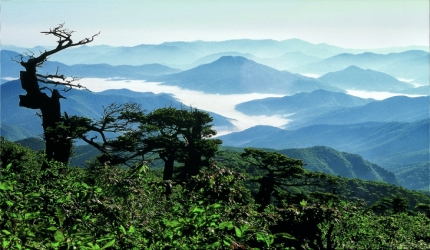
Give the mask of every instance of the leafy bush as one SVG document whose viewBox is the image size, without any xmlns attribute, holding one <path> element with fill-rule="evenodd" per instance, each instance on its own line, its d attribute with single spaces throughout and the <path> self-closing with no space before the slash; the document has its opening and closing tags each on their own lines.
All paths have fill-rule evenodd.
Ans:
<svg viewBox="0 0 430 250">
<path fill-rule="evenodd" d="M 430 248 L 430 219 L 423 213 L 408 212 L 403 199 L 391 199 L 392 205 L 401 204 L 395 213 L 375 213 L 361 202 L 342 201 L 336 194 L 320 192 L 289 194 L 280 195 L 276 204 L 269 204 L 262 212 L 244 183 L 246 176 L 224 166 L 211 165 L 202 169 L 199 174 L 184 182 L 163 181 L 159 171 L 153 173 L 145 164 L 127 168 L 92 163 L 86 168 L 75 168 L 56 162 L 48 162 L 46 171 L 39 168 L 45 162 L 43 156 L 2 139 L 0 174 L 0 237 L 1 249 L 250 249 L 321 249 L 340 248 L 359 249 L 402 248 L 425 249 Z M 166 185 L 172 186 L 172 194 L 165 196 Z M 427 204 L 418 204 L 420 210 L 427 211 Z"/>
</svg>

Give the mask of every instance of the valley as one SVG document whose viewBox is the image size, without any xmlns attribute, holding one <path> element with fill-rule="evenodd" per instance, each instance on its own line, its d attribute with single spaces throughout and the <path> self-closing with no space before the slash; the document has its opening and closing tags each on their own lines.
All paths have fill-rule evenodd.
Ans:
<svg viewBox="0 0 430 250">
<path fill-rule="evenodd" d="M 214 117 L 214 126 L 224 146 L 269 148 L 278 150 L 324 146 L 332 149 L 359 155 L 365 159 L 389 171 L 395 171 L 403 186 L 426 190 L 429 186 L 429 181 L 419 179 L 420 185 L 413 185 L 408 176 L 425 173 L 428 166 L 429 126 L 428 84 L 425 80 L 429 52 L 422 50 L 410 50 L 401 48 L 369 51 L 345 49 L 333 46 L 317 45 L 296 39 L 283 41 L 261 40 L 234 40 L 222 42 L 182 42 L 119 48 L 108 46 L 79 47 L 54 56 L 43 68 L 47 71 L 54 71 L 58 68 L 63 74 L 83 77 L 79 82 L 89 90 L 72 90 L 63 94 L 68 100 L 61 100 L 63 110 L 70 115 L 79 115 L 94 119 L 100 117 L 105 107 L 112 103 L 137 102 L 147 112 L 166 106 L 179 107 L 183 105 L 207 111 Z M 39 137 L 42 133 L 39 119 L 33 111 L 19 107 L 17 95 L 24 93 L 16 79 L 20 69 L 18 64 L 9 59 L 18 57 L 23 48 L 8 46 L 9 50 L 2 50 L 1 121 L 1 134 L 7 139 L 15 141 L 31 137 Z"/>
</svg>

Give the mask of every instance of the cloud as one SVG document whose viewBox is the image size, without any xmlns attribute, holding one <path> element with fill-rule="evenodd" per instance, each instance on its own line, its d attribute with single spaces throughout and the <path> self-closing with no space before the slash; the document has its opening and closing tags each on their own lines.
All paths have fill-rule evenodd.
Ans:
<svg viewBox="0 0 430 250">
<path fill-rule="evenodd" d="M 98 92 L 110 89 L 119 89 L 126 88 L 138 92 L 152 92 L 156 94 L 163 93 L 167 93 L 171 94 L 181 102 L 186 105 L 200 109 L 213 112 L 229 118 L 235 119 L 231 122 L 236 126 L 238 132 L 254 126 L 261 125 L 268 125 L 277 127 L 281 127 L 290 121 L 288 118 L 279 116 L 266 116 L 262 115 L 258 116 L 249 116 L 235 110 L 235 106 L 240 103 L 248 101 L 270 97 L 280 97 L 283 95 L 253 93 L 251 94 L 234 94 L 230 95 L 210 94 L 206 94 L 202 92 L 183 89 L 175 86 L 162 85 L 162 84 L 155 82 L 148 82 L 141 80 L 114 80 L 95 78 L 85 78 L 79 81 L 82 85 L 87 87 L 90 91 Z M 221 135 L 227 131 L 219 131 Z"/>
</svg>

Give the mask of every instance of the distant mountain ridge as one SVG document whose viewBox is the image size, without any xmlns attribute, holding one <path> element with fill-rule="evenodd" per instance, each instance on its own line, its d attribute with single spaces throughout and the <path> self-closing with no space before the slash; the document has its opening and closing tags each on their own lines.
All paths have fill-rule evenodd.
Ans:
<svg viewBox="0 0 430 250">
<path fill-rule="evenodd" d="M 254 147 L 280 149 L 295 148 L 303 148 L 317 146 L 325 146 L 333 148 L 337 150 L 361 155 L 366 159 L 377 164 L 387 158 L 397 155 L 406 155 L 427 150 L 427 158 L 428 160 L 429 134 L 430 119 L 407 123 L 409 122 L 371 122 L 354 124 L 330 125 L 314 125 L 292 130 L 285 130 L 269 126 L 258 126 L 239 132 L 233 133 L 218 137 L 223 141 L 223 145 L 238 147 Z"/>
<path fill-rule="evenodd" d="M 293 129 L 318 124 L 350 124 L 368 122 L 412 122 L 429 118 L 429 110 L 428 97 L 416 97 L 396 96 L 382 100 L 364 99 L 341 93 L 336 93 L 322 90 L 318 90 L 310 93 L 300 93 L 295 95 L 278 98 L 268 98 L 250 101 L 236 105 L 236 109 L 241 112 L 248 115 L 273 115 L 288 116 L 291 120 L 284 128 Z"/>
<path fill-rule="evenodd" d="M 428 119 L 429 117 L 429 97 L 417 97 L 396 96 L 382 100 L 375 101 L 359 106 L 347 107 L 343 107 L 335 110 L 331 110 L 325 113 L 304 117 L 299 114 L 295 117 L 292 117 L 293 121 L 284 126 L 289 129 L 290 129 L 319 124 L 352 124 L 368 122 L 413 122 Z"/>
<path fill-rule="evenodd" d="M 408 89 L 413 87 L 413 85 L 405 82 L 400 81 L 393 77 L 387 74 L 380 72 L 368 69 L 364 70 L 354 65 L 340 71 L 330 72 L 318 78 L 321 81 L 345 90 L 360 90 L 373 91 L 400 92 L 403 90 Z"/>
<path fill-rule="evenodd" d="M 314 79 L 295 74 L 285 71 L 280 71 L 239 56 L 224 56 L 219 59 L 211 63 L 202 65 L 195 68 L 178 73 L 166 75 L 151 78 L 148 80 L 163 82 L 164 84 L 178 86 L 182 88 L 190 89 L 200 91 L 207 93 L 230 94 L 259 93 L 280 93 L 291 94 L 301 92 L 307 92 L 319 89 L 325 89 L 335 91 L 339 89 L 321 83 Z"/>
<path fill-rule="evenodd" d="M 157 108 L 170 107 L 168 106 L 180 107 L 182 104 L 169 94 L 139 93 L 124 89 L 120 90 L 107 90 L 106 92 L 96 93 L 83 90 L 73 89 L 61 94 L 68 99 L 61 102 L 61 106 L 62 112 L 66 112 L 70 115 L 77 115 L 95 119 L 100 118 L 103 113 L 103 106 L 106 107 L 112 103 L 120 103 L 134 102 L 140 104 L 144 110 L 151 111 Z M 36 111 L 18 106 L 19 100 L 18 95 L 25 93 L 19 80 L 15 80 L 0 85 L 1 91 L 1 134 L 10 140 L 19 140 L 30 136 L 36 137 L 42 134 L 42 127 L 38 126 L 41 122 L 40 118 L 35 115 Z M 209 113 L 214 119 L 215 129 L 220 128 L 227 128 L 231 129 L 235 126 L 231 123 L 230 119 L 209 111 Z"/>
<path fill-rule="evenodd" d="M 318 172 L 323 172 L 329 174 L 350 178 L 356 178 L 366 180 L 383 181 L 392 184 L 399 185 L 393 173 L 382 168 L 377 165 L 364 160 L 361 156 L 344 152 L 340 152 L 328 147 L 312 147 L 310 148 L 278 150 L 278 152 L 292 158 L 300 159 L 306 164 L 305 169 Z M 82 164 L 91 157 L 96 156 L 100 152 L 91 146 L 87 145 L 84 145 L 75 147 L 76 156 L 71 159 L 71 165 L 78 165 Z M 23 140 L 17 141 L 17 143 L 37 151 L 44 149 L 44 142 L 37 138 L 28 138 Z"/>
<path fill-rule="evenodd" d="M 301 159 L 306 164 L 305 168 L 312 171 L 317 171 L 349 178 L 356 178 L 366 180 L 383 181 L 392 184 L 398 185 L 399 183 L 393 173 L 384 169 L 377 165 L 364 160 L 360 155 L 337 151 L 332 148 L 320 146 L 315 146 L 315 147 L 295 149 L 286 149 L 277 151 L 292 158 Z"/>
<path fill-rule="evenodd" d="M 175 73 L 179 72 L 182 70 L 171 68 L 158 64 L 151 64 L 135 66 L 129 65 L 123 65 L 113 66 L 105 63 L 101 64 L 84 64 L 68 65 L 54 61 L 47 61 L 43 66 L 43 68 L 39 71 L 42 73 L 54 73 L 58 70 L 59 74 L 62 74 L 66 76 L 71 76 L 93 78 L 118 78 L 139 79 L 143 79 L 152 76 Z M 21 71 L 25 69 L 16 62 L 12 61 L 11 59 L 18 60 L 19 54 L 13 51 L 1 50 L 1 68 L 2 78 L 7 77 L 18 78 L 20 70 Z"/>
<path fill-rule="evenodd" d="M 422 46 L 415 46 L 366 50 L 362 49 L 346 49 L 322 43 L 320 44 L 315 44 L 299 39 L 291 39 L 280 41 L 272 40 L 268 39 L 264 40 L 238 39 L 239 40 L 216 41 L 168 42 L 160 44 L 145 44 L 129 47 L 117 47 L 104 45 L 90 46 L 82 46 L 63 51 L 52 56 L 50 60 L 62 62 L 69 65 L 76 64 L 95 64 L 106 63 L 112 65 L 139 65 L 156 63 L 175 68 L 185 69 L 189 69 L 191 64 L 203 57 L 213 54 L 221 53 L 232 51 L 244 54 L 248 53 L 261 59 L 260 63 L 267 59 L 267 65 L 279 69 L 286 70 L 292 70 L 288 67 L 296 65 L 280 58 L 284 55 L 293 52 L 293 53 L 300 52 L 302 56 L 294 55 L 295 60 L 308 60 L 314 57 L 322 59 L 344 53 L 349 53 L 356 54 L 368 51 L 375 53 L 398 53 L 410 50 L 423 50 L 428 51 L 428 47 Z M 27 48 L 22 48 L 14 46 L 3 45 L 3 49 L 16 51 L 20 53 L 29 51 L 44 51 L 45 47 Z M 184 64 L 187 68 L 183 68 Z"/>
<path fill-rule="evenodd" d="M 368 52 L 360 54 L 356 54 L 345 53 L 337 55 L 303 66 L 291 69 L 292 72 L 302 73 L 325 74 L 329 72 L 333 72 L 343 70 L 351 66 L 356 66 L 365 69 L 370 69 L 388 74 L 397 78 L 412 79 L 422 85 L 429 85 L 429 72 L 428 68 L 429 62 L 429 52 L 418 50 L 411 50 L 399 53 L 379 54 Z"/>
<path fill-rule="evenodd" d="M 298 93 L 290 96 L 266 98 L 246 102 L 236 105 L 235 109 L 243 113 L 250 115 L 280 115 L 282 116 L 296 114 L 294 115 L 302 117 L 304 115 L 298 115 L 304 113 L 312 113 L 308 115 L 314 116 L 320 113 L 326 113 L 332 110 L 347 107 L 361 106 L 373 101 L 373 99 L 365 99 L 349 95 L 345 93 L 328 91 L 320 89 L 312 92 L 308 92 Z"/>
</svg>

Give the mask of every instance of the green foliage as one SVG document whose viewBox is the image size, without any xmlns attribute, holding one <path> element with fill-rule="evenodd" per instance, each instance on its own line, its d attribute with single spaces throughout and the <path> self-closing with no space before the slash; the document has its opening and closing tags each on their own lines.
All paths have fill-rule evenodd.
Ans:
<svg viewBox="0 0 430 250">
<path fill-rule="evenodd" d="M 286 188 L 287 192 L 306 195 L 312 192 L 316 192 L 333 193 L 335 190 L 338 197 L 344 200 L 350 200 L 363 199 L 368 207 L 385 197 L 392 198 L 392 196 L 407 197 L 410 209 L 414 208 L 418 203 L 430 204 L 430 196 L 428 193 L 413 191 L 394 185 L 379 181 L 368 181 L 355 178 L 345 178 L 338 176 L 326 175 L 320 174 L 327 179 L 322 179 L 320 185 L 308 185 Z M 216 162 L 221 162 L 224 166 L 242 173 L 249 177 L 244 185 L 254 193 L 258 193 L 259 187 L 259 183 L 248 181 L 250 180 L 263 177 L 267 172 L 256 167 L 251 163 L 244 161 L 240 154 L 244 152 L 243 149 L 233 148 L 229 148 L 220 152 L 215 158 Z M 300 199 L 295 202 L 299 202 Z"/>
<path fill-rule="evenodd" d="M 177 177 L 181 179 L 189 178 L 197 174 L 202 167 L 208 165 L 211 158 L 215 156 L 221 141 L 212 138 L 217 132 L 212 128 L 213 124 L 213 118 L 206 112 L 193 108 L 188 109 L 183 107 L 179 108 L 169 107 L 156 109 L 146 114 L 142 112 L 137 104 L 129 103 L 130 104 L 118 105 L 113 104 L 105 110 L 105 115 L 102 120 L 98 122 L 101 128 L 92 128 L 93 130 L 104 131 L 108 128 L 115 132 L 122 132 L 114 139 L 104 141 L 103 145 L 95 144 L 89 140 L 85 140 L 89 143 L 101 149 L 104 154 L 98 158 L 100 162 L 109 162 L 113 164 L 141 162 L 145 160 L 154 160 L 154 155 L 164 161 L 164 180 L 173 180 L 174 168 L 177 173 Z M 178 163 L 182 164 L 178 168 L 174 165 Z"/>
<path fill-rule="evenodd" d="M 0 162 L 0 166 L 5 165 L 11 164 L 13 173 L 18 173 L 31 170 L 35 168 L 39 169 L 42 163 L 42 159 L 33 151 L 27 148 L 6 140 L 2 137 L 0 137 L 0 155 L 1 157 Z"/>
<path fill-rule="evenodd" d="M 267 152 L 257 149 L 245 148 L 241 156 L 245 161 L 265 172 L 265 176 L 254 179 L 261 185 L 259 191 L 256 195 L 256 202 L 261 205 L 260 210 L 261 211 L 270 204 L 270 201 L 275 189 L 285 185 L 296 185 L 291 183 L 303 178 L 303 163 L 299 160 L 290 158 L 277 152 Z"/>
<path fill-rule="evenodd" d="M 382 216 L 377 215 L 366 209 L 361 204 L 347 203 L 341 203 L 338 209 L 341 211 L 341 216 L 335 223 L 331 222 L 325 222 L 320 225 L 321 230 L 327 235 L 330 225 L 333 225 L 331 233 L 334 244 L 337 248 L 364 249 L 428 249 L 430 246 L 430 232 L 428 227 L 430 220 L 424 214 L 420 213 L 413 215 L 405 213 L 398 213 L 390 215 Z"/>
<path fill-rule="evenodd" d="M 247 176 L 221 164 L 210 164 L 186 182 L 170 182 L 173 191 L 167 200 L 165 194 L 166 182 L 162 180 L 160 173 L 151 171 L 146 165 L 139 164 L 129 168 L 125 168 L 94 163 L 86 168 L 73 168 L 57 162 L 48 162 L 49 168 L 40 170 L 45 158 L 16 144 L 2 140 L 0 175 L 0 239 L 1 249 L 250 249 L 331 249 L 335 248 L 364 249 L 399 248 L 426 249 L 430 247 L 430 220 L 423 212 L 411 213 L 405 206 L 405 198 L 393 196 L 390 204 L 401 208 L 392 213 L 376 214 L 362 202 L 343 201 L 335 194 L 323 192 L 295 193 L 279 193 L 277 203 L 266 206 L 261 212 L 245 183 Z M 417 210 L 428 211 L 428 204 L 417 204 Z"/>
</svg>

